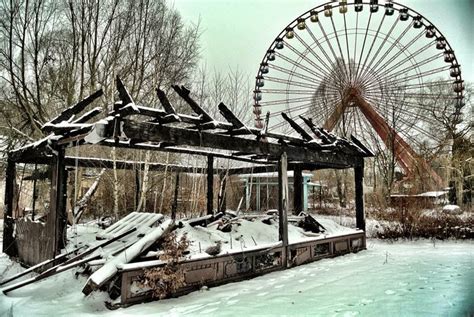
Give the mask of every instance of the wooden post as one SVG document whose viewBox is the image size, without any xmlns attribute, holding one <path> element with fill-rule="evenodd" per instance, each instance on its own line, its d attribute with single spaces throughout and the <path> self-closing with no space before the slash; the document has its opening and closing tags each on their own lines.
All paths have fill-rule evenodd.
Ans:
<svg viewBox="0 0 474 317">
<path fill-rule="evenodd" d="M 48 217 L 48 223 L 47 227 L 49 236 L 53 239 L 52 246 L 52 256 L 59 254 L 61 249 L 66 245 L 66 227 L 67 223 L 66 202 L 67 195 L 66 191 L 67 185 L 67 173 L 65 167 L 65 162 L 64 158 L 65 150 L 62 146 L 57 149 L 57 155 L 53 157 L 50 195 L 50 211 Z"/>
<path fill-rule="evenodd" d="M 363 161 L 361 158 L 362 163 L 359 165 L 354 167 L 355 187 L 355 198 L 356 220 L 356 226 L 357 228 L 365 231 L 365 218 L 364 209 L 363 184 L 363 180 L 364 166 Z"/>
<path fill-rule="evenodd" d="M 213 171 L 214 156 L 210 155 L 208 156 L 207 177 L 207 213 L 208 215 L 213 214 L 213 201 L 214 197 L 213 188 L 213 184 L 214 178 L 213 180 L 214 169 Z"/>
<path fill-rule="evenodd" d="M 287 157 L 286 152 L 283 152 L 280 157 L 278 164 L 278 184 L 279 192 L 278 190 L 279 214 L 279 240 L 282 241 L 283 248 L 284 250 L 282 256 L 282 265 L 287 268 L 288 260 L 288 224 L 287 220 L 288 204 L 288 187 L 287 164 Z"/>
<path fill-rule="evenodd" d="M 176 173 L 176 179 L 175 183 L 174 198 L 171 213 L 171 217 L 174 221 L 176 218 L 176 216 L 178 201 L 179 190 L 180 172 Z"/>
<path fill-rule="evenodd" d="M 14 237 L 13 238 L 14 229 L 13 208 L 13 204 L 15 200 L 14 194 L 14 190 L 16 181 L 16 165 L 14 161 L 9 157 L 7 161 L 6 178 L 5 188 L 4 213 L 3 243 L 3 252 L 13 257 L 18 255 Z"/>
<path fill-rule="evenodd" d="M 304 210 L 303 201 L 303 181 L 302 170 L 301 166 L 296 165 L 294 169 L 293 185 L 294 191 L 294 197 L 293 212 L 296 216 L 297 215 Z"/>
</svg>

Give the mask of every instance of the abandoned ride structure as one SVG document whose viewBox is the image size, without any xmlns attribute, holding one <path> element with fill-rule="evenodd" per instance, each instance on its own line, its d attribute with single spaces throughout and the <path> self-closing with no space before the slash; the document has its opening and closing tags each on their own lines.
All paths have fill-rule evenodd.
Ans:
<svg viewBox="0 0 474 317">
<path fill-rule="evenodd" d="M 282 112 L 282 117 L 295 132 L 295 136 L 270 132 L 266 129 L 246 126 L 224 103 L 217 105 L 226 122 L 217 121 L 191 97 L 190 92 L 183 86 L 173 86 L 174 91 L 191 107 L 195 115 L 178 114 L 164 92 L 156 89 L 162 108 L 152 108 L 136 104 L 119 78 L 117 76 L 117 89 L 120 100 L 115 102 L 103 118 L 91 123 L 103 110 L 99 107 L 86 112 L 86 108 L 104 93 L 100 90 L 61 113 L 42 128 L 50 134 L 41 140 L 9 152 L 6 176 L 5 211 L 3 238 L 3 251 L 32 267 L 24 272 L 39 269 L 41 273 L 33 278 L 16 282 L 25 272 L 0 282 L 5 293 L 74 267 L 88 265 L 101 259 L 100 251 L 115 246 L 109 253 L 114 256 L 101 262 L 103 266 L 91 274 L 83 290 L 86 295 L 97 289 L 108 289 L 112 299 L 118 298 L 117 305 L 126 305 L 151 299 L 151 291 L 137 292 L 131 286 L 144 275 L 144 269 L 162 266 L 164 261 L 140 257 L 153 246 L 157 246 L 165 235 L 179 225 L 181 220 L 176 219 L 176 195 L 171 216 L 155 214 L 132 213 L 105 230 L 97 243 L 86 248 L 61 253 L 67 240 L 67 213 L 66 209 L 67 181 L 66 167 L 74 167 L 132 169 L 138 162 L 67 156 L 65 149 L 90 144 L 101 146 L 199 155 L 207 158 L 207 216 L 192 220 L 205 225 L 225 213 L 225 197 L 219 197 L 217 210 L 213 207 L 214 195 L 212 184 L 215 176 L 214 157 L 249 163 L 251 167 L 229 168 L 228 175 L 264 172 L 278 172 L 278 214 L 273 216 L 278 223 L 279 241 L 272 247 L 259 247 L 237 252 L 183 259 L 180 264 L 185 273 L 185 286 L 170 295 L 175 296 L 192 291 L 203 285 L 211 286 L 256 276 L 323 258 L 365 249 L 365 225 L 363 195 L 363 180 L 364 158 L 373 154 L 354 137 L 350 140 L 338 137 L 314 125 L 310 118 L 302 118 L 307 126 L 303 128 Z M 303 210 L 303 171 L 322 169 L 350 169 L 354 170 L 356 230 L 352 233 L 327 237 L 323 235 L 303 241 L 290 242 L 288 236 L 289 199 L 288 190 L 288 171 L 293 171 L 293 203 L 295 216 Z M 50 165 L 50 204 L 46 224 L 14 217 L 15 186 L 17 164 Z M 191 167 L 148 162 L 149 170 L 168 170 L 177 174 L 194 172 Z"/>
</svg>

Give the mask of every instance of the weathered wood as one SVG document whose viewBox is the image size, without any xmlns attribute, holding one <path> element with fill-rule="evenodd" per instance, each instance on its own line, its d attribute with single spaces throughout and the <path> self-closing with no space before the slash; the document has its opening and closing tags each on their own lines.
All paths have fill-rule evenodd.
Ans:
<svg viewBox="0 0 474 317">
<path fill-rule="evenodd" d="M 88 121 L 96 116 L 102 112 L 102 108 L 98 107 L 95 108 L 87 112 L 77 119 L 76 119 L 71 123 L 84 123 Z"/>
<path fill-rule="evenodd" d="M 211 115 L 206 112 L 190 95 L 190 90 L 183 86 L 180 87 L 176 85 L 173 85 L 172 87 L 180 97 L 184 99 L 196 114 L 200 115 L 202 118 L 203 123 L 206 122 L 210 122 L 214 121 L 214 120 Z"/>
<path fill-rule="evenodd" d="M 196 131 L 175 127 L 171 127 L 149 123 L 138 122 L 130 120 L 124 120 L 123 129 L 123 133 L 129 138 L 139 140 L 144 140 L 158 142 L 169 142 L 177 144 L 184 145 L 207 147 L 218 149 L 224 149 L 233 151 L 252 152 L 258 155 L 268 155 L 273 158 L 277 159 L 282 151 L 288 152 L 288 160 L 295 161 L 317 162 L 328 167 L 348 167 L 352 166 L 357 162 L 356 157 L 344 153 L 336 152 L 326 152 L 316 151 L 290 145 L 282 145 L 269 142 L 264 142 L 236 137 L 231 137 L 203 131 Z"/>
<path fill-rule="evenodd" d="M 51 259 L 46 260 L 40 263 L 30 267 L 27 269 L 3 280 L 0 283 L 0 285 L 4 285 L 25 275 L 38 269 L 54 262 L 62 261 L 63 259 L 72 254 L 74 254 L 84 247 L 85 246 L 81 246 L 81 247 L 75 249 L 69 252 L 61 254 Z"/>
<path fill-rule="evenodd" d="M 5 185 L 4 208 L 3 238 L 3 252 L 11 256 L 17 256 L 17 251 L 13 235 L 14 231 L 13 206 L 15 199 L 14 194 L 15 190 L 16 176 L 16 164 L 11 158 L 9 153 L 7 163 Z"/>
<path fill-rule="evenodd" d="M 156 91 L 160 102 L 163 107 L 168 114 L 177 114 L 176 110 L 174 108 L 169 101 L 165 93 L 159 88 L 157 88 Z"/>
<path fill-rule="evenodd" d="M 293 213 L 297 216 L 300 212 L 304 211 L 303 200 L 303 178 L 301 166 L 296 165 L 294 171 L 293 183 L 294 193 L 293 209 Z"/>
<path fill-rule="evenodd" d="M 211 155 L 208 156 L 207 169 L 207 213 L 208 215 L 213 214 L 213 209 L 214 191 L 213 186 L 214 180 L 213 176 L 214 172 L 214 166 L 213 168 L 214 161 L 214 157 Z"/>
<path fill-rule="evenodd" d="M 363 187 L 363 178 L 364 168 L 363 163 L 359 166 L 354 167 L 355 189 L 355 198 L 356 220 L 356 226 L 357 228 L 365 231 L 366 227 L 365 226 L 364 200 Z"/>
<path fill-rule="evenodd" d="M 66 214 L 67 180 L 67 174 L 64 162 L 65 151 L 64 147 L 58 147 L 56 150 L 56 155 L 53 156 L 52 163 L 51 188 L 50 189 L 50 207 L 47 225 L 47 229 L 50 235 L 55 237 L 53 244 L 52 256 L 59 254 L 61 249 L 65 247 L 66 237 L 67 213 Z"/>
<path fill-rule="evenodd" d="M 314 138 L 308 133 L 299 125 L 284 112 L 282 112 L 281 115 L 290 125 L 297 133 L 301 135 L 301 136 L 304 140 L 309 141 L 314 140 Z"/>
<path fill-rule="evenodd" d="M 62 112 L 57 116 L 42 127 L 43 131 L 47 132 L 51 131 L 52 125 L 56 124 L 63 121 L 68 120 L 74 115 L 82 111 L 90 104 L 96 99 L 100 97 L 103 93 L 102 89 L 99 90 L 84 99 L 78 103 L 68 108 Z"/>
<path fill-rule="evenodd" d="M 136 227 L 122 234 L 110 239 L 103 242 L 99 243 L 83 252 L 60 264 L 58 264 L 40 274 L 40 275 L 34 277 L 14 284 L 2 289 L 3 294 L 19 288 L 33 283 L 62 272 L 68 269 L 70 269 L 79 265 L 99 258 L 102 255 L 95 255 L 88 258 L 84 259 L 85 257 L 98 249 L 106 246 L 118 240 L 135 231 Z"/>
<path fill-rule="evenodd" d="M 282 255 L 283 262 L 282 264 L 285 268 L 288 264 L 288 223 L 287 219 L 288 209 L 288 187 L 287 164 L 287 156 L 286 152 L 283 152 L 278 163 L 278 175 L 279 183 L 278 187 L 279 219 L 279 240 L 282 241 L 282 244 L 284 251 Z"/>
<path fill-rule="evenodd" d="M 120 141 L 117 143 L 110 139 L 107 139 L 100 143 L 101 145 L 113 147 L 124 148 L 128 148 L 158 151 L 174 153 L 187 154 L 204 156 L 208 157 L 210 151 L 193 149 L 183 147 L 173 146 L 174 147 L 166 146 L 161 146 L 162 142 L 158 144 L 150 144 L 142 142 L 131 144 L 125 141 Z M 266 164 L 273 165 L 275 162 L 270 162 L 259 160 L 234 156 L 230 154 L 216 152 L 211 154 L 215 157 L 222 158 L 251 163 L 260 164 Z"/>
<path fill-rule="evenodd" d="M 129 105 L 133 108 L 135 107 L 135 103 L 134 103 L 133 99 L 126 88 L 119 76 L 117 74 L 116 79 L 116 87 L 119 94 L 119 97 L 122 101 L 122 106 L 126 106 Z"/>
<path fill-rule="evenodd" d="M 218 108 L 220 112 L 226 120 L 234 126 L 234 128 L 240 129 L 239 128 L 245 127 L 245 124 L 237 118 L 234 114 L 225 104 L 221 102 L 218 106 Z"/>
<path fill-rule="evenodd" d="M 99 288 L 109 281 L 117 272 L 117 265 L 128 263 L 145 251 L 154 243 L 166 235 L 172 228 L 174 224 L 174 220 L 167 220 L 156 228 L 147 233 L 144 237 L 109 261 L 106 264 L 91 275 L 88 280 L 82 291 L 86 295 Z"/>
<path fill-rule="evenodd" d="M 354 136 L 351 133 L 351 141 L 362 150 L 366 153 L 366 156 L 364 157 L 373 157 L 375 156 L 374 153 L 365 146 Z"/>
</svg>

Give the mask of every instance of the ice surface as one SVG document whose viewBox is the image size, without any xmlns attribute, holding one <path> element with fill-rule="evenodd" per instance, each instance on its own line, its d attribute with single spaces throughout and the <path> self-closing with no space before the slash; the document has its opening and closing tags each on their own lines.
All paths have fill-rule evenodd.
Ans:
<svg viewBox="0 0 474 317">
<path fill-rule="evenodd" d="M 104 302 L 107 298 L 106 293 L 96 292 L 87 297 L 82 296 L 81 289 L 85 280 L 82 276 L 77 280 L 73 278 L 74 271 L 54 276 L 43 281 L 12 292 L 8 296 L 0 295 L 0 317 L 11 312 L 13 316 L 198 316 L 296 316 L 467 316 L 474 311 L 474 243 L 470 241 L 457 242 L 453 241 L 435 243 L 428 241 L 387 243 L 376 240 L 368 240 L 368 249 L 358 253 L 320 261 L 286 270 L 269 274 L 250 280 L 226 285 L 192 293 L 183 297 L 137 305 L 113 311 L 106 310 Z M 9 275 L 19 267 L 2 254 L 0 258 L 0 276 L 7 269 Z"/>
</svg>

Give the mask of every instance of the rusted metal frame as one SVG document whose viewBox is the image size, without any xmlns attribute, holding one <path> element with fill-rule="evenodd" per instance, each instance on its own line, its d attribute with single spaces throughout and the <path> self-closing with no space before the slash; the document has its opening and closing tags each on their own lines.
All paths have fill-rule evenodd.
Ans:
<svg viewBox="0 0 474 317">
<path fill-rule="evenodd" d="M 15 195 L 16 173 L 16 165 L 15 161 L 11 159 L 11 154 L 8 154 L 6 171 L 5 182 L 4 210 L 3 237 L 3 252 L 7 254 L 12 257 L 17 256 L 18 252 L 14 236 L 14 228 L 13 209 L 13 205 L 16 198 Z"/>
<path fill-rule="evenodd" d="M 82 111 L 90 104 L 96 99 L 100 97 L 103 93 L 102 89 L 99 90 L 84 99 L 78 103 L 68 108 L 62 112 L 57 116 L 44 125 L 42 128 L 43 131 L 47 132 L 51 131 L 51 125 L 53 125 L 63 121 L 68 120 L 74 115 Z"/>
</svg>

